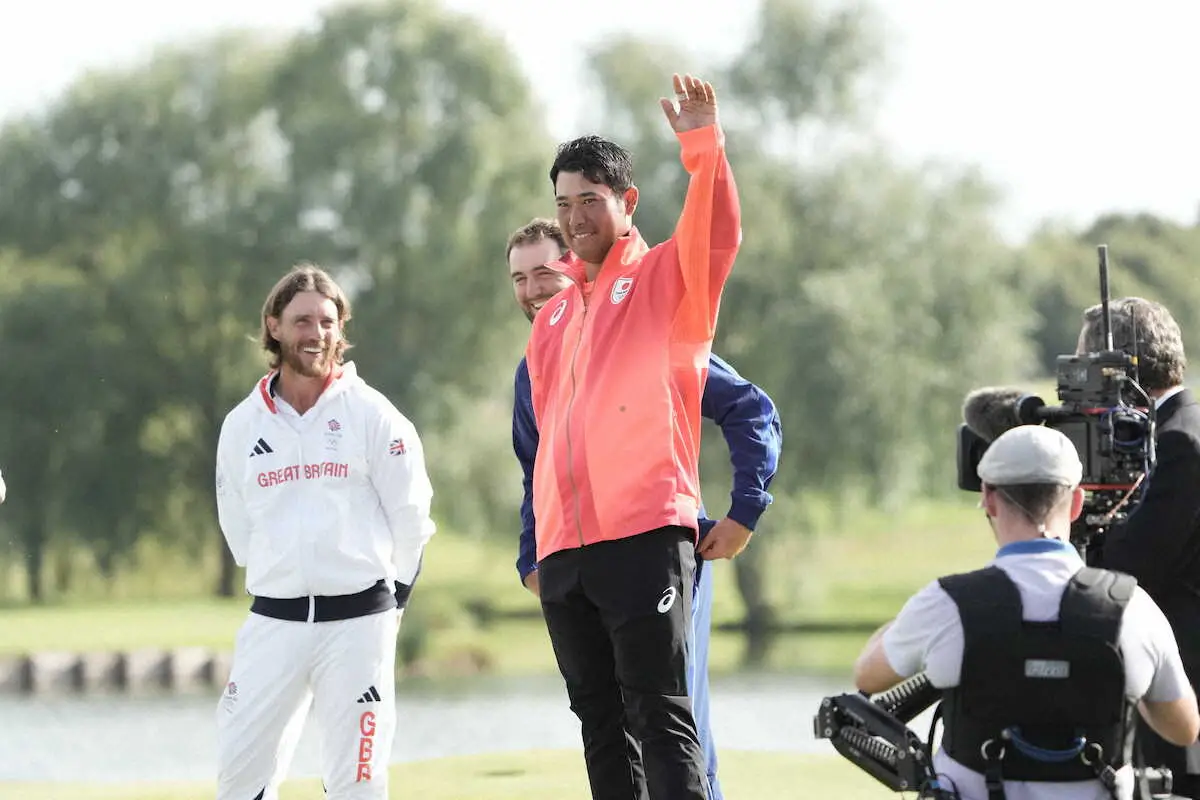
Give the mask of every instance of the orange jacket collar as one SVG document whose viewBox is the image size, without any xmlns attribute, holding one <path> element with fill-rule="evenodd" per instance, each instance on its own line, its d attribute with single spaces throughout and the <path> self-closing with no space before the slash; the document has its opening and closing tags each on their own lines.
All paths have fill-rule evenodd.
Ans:
<svg viewBox="0 0 1200 800">
<path fill-rule="evenodd" d="M 601 268 L 601 272 L 618 271 L 641 260 L 649 249 L 635 225 L 628 234 L 617 239 L 607 255 Z M 587 283 L 586 266 L 573 252 L 568 252 L 561 261 L 554 263 L 552 267 L 561 272 L 579 285 Z"/>
</svg>

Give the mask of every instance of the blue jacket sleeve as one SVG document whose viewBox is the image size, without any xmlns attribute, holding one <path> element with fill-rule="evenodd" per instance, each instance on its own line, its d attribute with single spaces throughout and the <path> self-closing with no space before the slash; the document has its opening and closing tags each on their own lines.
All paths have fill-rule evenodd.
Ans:
<svg viewBox="0 0 1200 800">
<path fill-rule="evenodd" d="M 520 510 L 521 528 L 516 566 L 522 582 L 528 574 L 536 569 L 535 525 L 532 500 L 533 486 L 533 473 L 539 439 L 532 403 L 530 378 L 526 361 L 522 359 L 517 367 L 514 382 L 514 400 L 512 426 L 513 449 L 523 471 L 523 497 Z"/>
<path fill-rule="evenodd" d="M 714 354 L 710 358 L 709 371 L 701 406 L 702 415 L 714 421 L 720 428 L 728 445 L 733 472 L 733 486 L 728 517 L 753 530 L 763 512 L 773 499 L 768 490 L 775 474 L 782 444 L 782 427 L 775 405 L 764 391 L 738 374 L 729 364 Z M 701 529 L 706 534 L 705 521 L 701 521 Z"/>
</svg>

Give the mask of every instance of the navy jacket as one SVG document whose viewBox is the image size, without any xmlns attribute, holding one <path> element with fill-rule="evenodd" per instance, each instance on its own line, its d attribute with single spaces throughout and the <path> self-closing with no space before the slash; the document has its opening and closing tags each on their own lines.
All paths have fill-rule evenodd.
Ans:
<svg viewBox="0 0 1200 800">
<path fill-rule="evenodd" d="M 781 423 L 774 403 L 763 390 L 743 378 L 727 363 L 713 353 L 709 362 L 709 371 L 701 405 L 702 416 L 712 420 L 720 427 L 728 445 L 733 469 L 733 487 L 730 506 L 727 516 L 753 531 L 760 516 L 773 499 L 768 490 L 775 473 L 782 443 Z M 535 524 L 532 501 L 533 471 L 539 440 L 532 404 L 530 381 L 526 361 L 522 359 L 515 373 L 512 433 L 514 451 L 523 469 L 524 496 L 521 507 L 522 530 L 516 566 L 522 580 L 536 568 Z M 705 536 L 715 523 L 701 508 L 700 535 Z"/>
</svg>

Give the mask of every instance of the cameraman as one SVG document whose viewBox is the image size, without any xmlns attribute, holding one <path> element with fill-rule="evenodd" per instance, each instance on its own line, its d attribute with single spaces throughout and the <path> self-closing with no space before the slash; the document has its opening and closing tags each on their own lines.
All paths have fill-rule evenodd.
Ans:
<svg viewBox="0 0 1200 800">
<path fill-rule="evenodd" d="M 1124 524 L 1109 530 L 1101 546 L 1100 565 L 1132 575 L 1161 608 L 1175 632 L 1185 668 L 1194 688 L 1200 675 L 1200 407 L 1191 391 L 1183 387 L 1186 360 L 1179 326 L 1164 306 L 1141 298 L 1127 297 L 1110 303 L 1113 348 L 1138 358 L 1138 380 L 1156 407 L 1156 465 L 1148 476 L 1141 500 Z M 1142 736 L 1142 747 L 1147 764 L 1172 768 L 1175 794 L 1200 799 L 1200 749 L 1194 743 L 1185 750 L 1168 744 L 1155 735 Z M 1077 348 L 1078 354 L 1106 350 L 1100 305 L 1085 310 Z"/>
<path fill-rule="evenodd" d="M 963 800 L 1132 797 L 1133 771 L 1128 765 L 1134 703 L 1151 727 L 1178 744 L 1194 740 L 1200 727 L 1195 695 L 1184 673 L 1175 641 L 1164 615 L 1129 576 L 1087 568 L 1068 539 L 1072 520 L 1080 514 L 1084 496 L 1079 486 L 1083 468 L 1071 440 L 1055 429 L 1022 425 L 1003 434 L 990 445 L 977 467 L 982 487 L 981 503 L 1000 549 L 987 569 L 934 581 L 907 602 L 896 619 L 872 636 L 854 667 L 858 689 L 876 694 L 923 670 L 934 686 L 943 689 L 944 734 L 933 764 L 945 789 L 957 791 Z"/>
</svg>

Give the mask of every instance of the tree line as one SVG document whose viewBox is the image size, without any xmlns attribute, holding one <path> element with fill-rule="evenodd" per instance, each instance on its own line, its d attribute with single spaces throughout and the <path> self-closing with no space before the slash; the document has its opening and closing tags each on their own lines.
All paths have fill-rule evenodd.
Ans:
<svg viewBox="0 0 1200 800">
<path fill-rule="evenodd" d="M 218 426 L 264 368 L 255 342 L 261 299 L 282 271 L 301 259 L 324 264 L 353 291 L 353 360 L 424 432 L 442 527 L 515 541 L 520 477 L 508 447 L 511 376 L 529 328 L 512 304 L 502 258 L 507 233 L 535 215 L 553 214 L 546 172 L 555 148 L 529 81 L 500 35 L 429 0 L 395 0 L 334 8 L 312 29 L 274 38 L 237 31 L 160 50 L 139 65 L 85 74 L 49 105 L 0 126 L 0 338 L 7 374 L 0 397 L 0 466 L 9 485 L 9 503 L 0 510 L 0 555 L 24 573 L 20 594 L 38 602 L 69 585 L 66 553 L 86 552 L 98 573 L 111 576 L 128 567 L 145 541 L 214 562 L 213 591 L 232 595 L 238 580 L 216 526 L 211 489 Z M 781 410 L 786 444 L 767 525 L 779 533 L 805 531 L 810 499 L 855 496 L 886 506 L 916 496 L 953 492 L 954 436 L 962 395 L 973 386 L 1042 377 L 1058 354 L 1073 349 L 1081 309 L 1095 299 L 1094 244 L 1110 244 L 1116 294 L 1138 293 L 1168 302 L 1199 353 L 1200 290 L 1189 269 L 1200 260 L 1200 230 L 1147 216 L 1106 216 L 1082 231 L 1048 225 L 1016 248 L 997 233 L 997 193 L 973 167 L 949 164 L 902 165 L 870 137 L 868 91 L 882 66 L 880 21 L 867 6 L 828 10 L 812 0 L 763 0 L 745 50 L 728 62 L 708 63 L 656 41 L 628 37 L 605 41 L 586 57 L 596 102 L 579 129 L 611 136 L 633 150 L 641 195 L 637 223 L 648 242 L 670 236 L 686 181 L 656 102 L 671 72 L 684 68 L 709 77 L 721 91 L 723 120 L 744 209 L 744 245 L 723 302 L 716 350 L 771 394 Z M 704 458 L 706 497 L 720 511 L 728 474 L 719 437 L 708 437 Z"/>
</svg>

